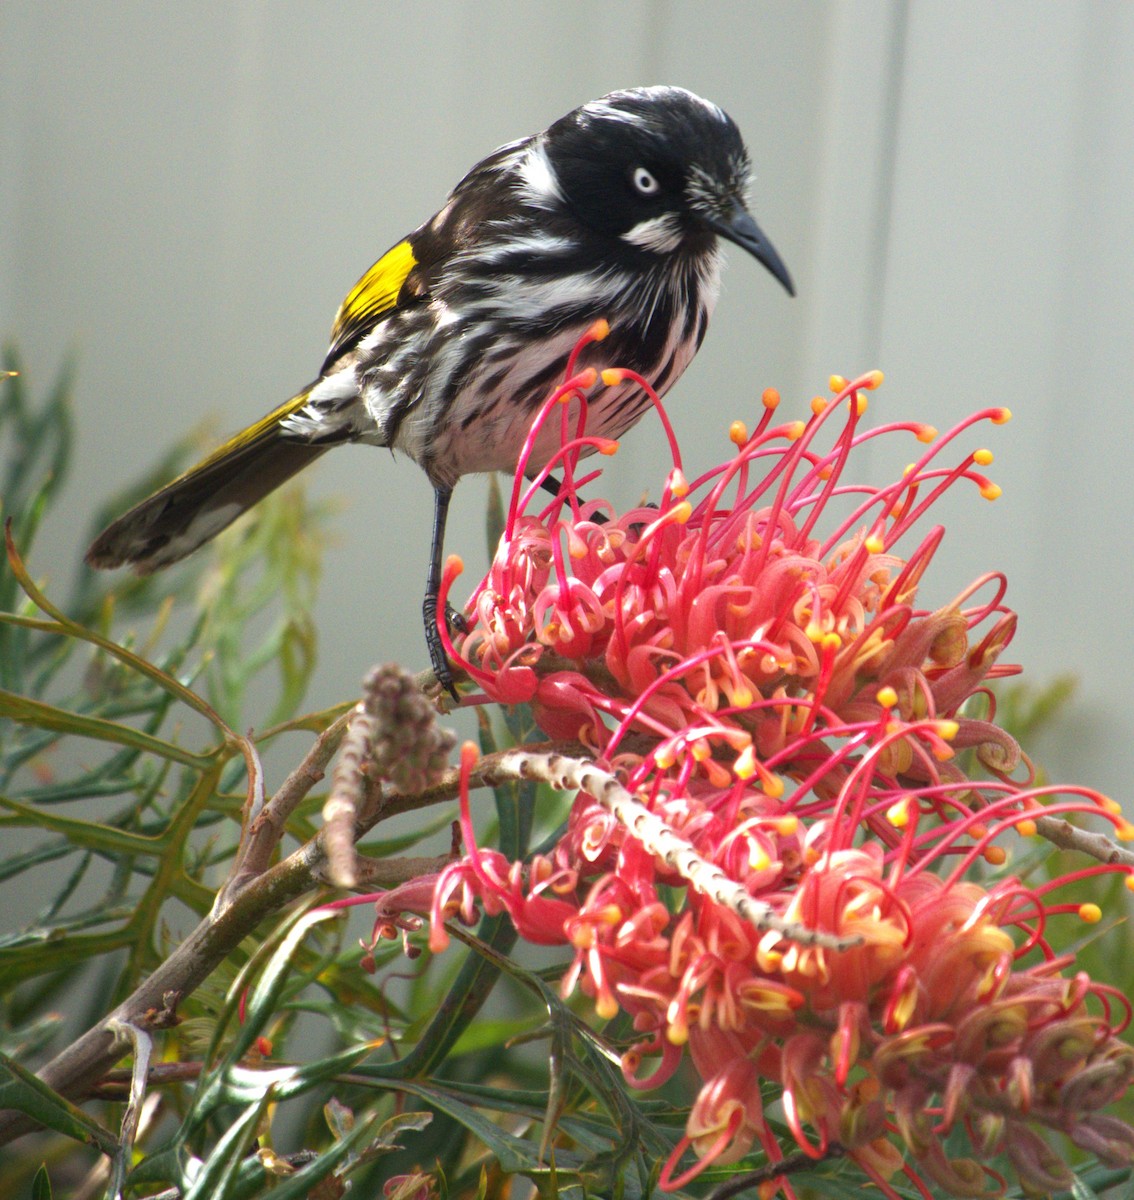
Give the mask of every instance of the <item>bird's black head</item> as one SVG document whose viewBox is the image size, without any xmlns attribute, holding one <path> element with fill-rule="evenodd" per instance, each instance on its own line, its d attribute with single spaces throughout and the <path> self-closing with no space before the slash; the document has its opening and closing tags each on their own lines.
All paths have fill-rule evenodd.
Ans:
<svg viewBox="0 0 1134 1200">
<path fill-rule="evenodd" d="M 720 235 L 747 249 L 793 294 L 791 278 L 775 250 L 748 213 L 744 200 L 750 173 L 749 157 L 737 126 L 722 109 L 688 91 L 673 87 L 648 87 L 615 92 L 573 110 L 534 141 L 520 172 L 529 201 L 552 209 L 563 204 L 589 228 L 643 254 L 661 256 L 707 253 Z"/>
</svg>

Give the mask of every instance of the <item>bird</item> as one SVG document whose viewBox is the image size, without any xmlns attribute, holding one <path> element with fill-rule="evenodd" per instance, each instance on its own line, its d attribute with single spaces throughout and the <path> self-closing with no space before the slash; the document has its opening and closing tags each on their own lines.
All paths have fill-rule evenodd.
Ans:
<svg viewBox="0 0 1134 1200">
<path fill-rule="evenodd" d="M 532 421 L 582 335 L 603 317 L 611 329 L 603 345 L 584 349 L 577 366 L 613 362 L 639 373 L 662 395 L 678 380 L 700 347 L 719 292 L 723 238 L 748 252 L 793 296 L 791 274 L 747 208 L 751 160 L 737 125 L 721 107 L 679 86 L 651 86 L 617 90 L 572 110 L 539 133 L 501 146 L 470 169 L 434 215 L 391 247 L 351 288 L 334 318 L 329 347 L 316 377 L 292 397 L 111 523 L 89 546 L 85 562 L 99 570 L 128 566 L 143 576 L 185 558 L 292 476 L 339 443 L 362 442 L 406 454 L 423 469 L 434 491 L 434 519 L 423 613 L 434 676 L 456 697 L 452 673 L 442 645 L 437 614 L 445 526 L 453 487 L 464 474 L 514 469 Z M 592 391 L 587 418 L 588 433 L 616 440 L 646 412 L 648 397 L 629 382 Z M 529 474 L 541 470 L 559 449 L 558 422 L 547 422 L 526 461 Z"/>
</svg>

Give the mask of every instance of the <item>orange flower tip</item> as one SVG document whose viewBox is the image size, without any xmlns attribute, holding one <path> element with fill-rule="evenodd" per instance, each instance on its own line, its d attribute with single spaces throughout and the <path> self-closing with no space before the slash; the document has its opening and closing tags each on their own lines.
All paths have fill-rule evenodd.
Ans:
<svg viewBox="0 0 1134 1200">
<path fill-rule="evenodd" d="M 708 760 L 711 756 L 711 749 L 707 743 L 701 739 L 691 744 L 690 751 L 694 760 L 700 763 Z"/>
<path fill-rule="evenodd" d="M 852 413 L 857 417 L 862 417 L 867 411 L 869 402 L 867 398 L 856 391 L 848 400 L 848 412 Z"/>
<path fill-rule="evenodd" d="M 882 535 L 875 533 L 867 535 L 864 545 L 868 553 L 876 555 L 881 554 L 885 552 L 885 541 Z"/>
<path fill-rule="evenodd" d="M 903 829 L 909 824 L 911 807 L 909 797 L 904 797 L 889 807 L 886 813 L 887 820 L 896 828 Z"/>
<path fill-rule="evenodd" d="M 1116 836 L 1119 841 L 1134 841 L 1134 825 L 1129 822 L 1123 821 L 1116 827 Z"/>
<path fill-rule="evenodd" d="M 761 790 L 768 796 L 773 799 L 779 799 L 783 794 L 785 789 L 783 780 L 780 776 L 770 772 L 765 772 L 761 778 Z"/>
<path fill-rule="evenodd" d="M 770 410 L 774 410 L 779 404 L 781 399 L 780 394 L 777 389 L 769 387 L 764 390 L 761 397 L 761 401 L 764 408 Z"/>
<path fill-rule="evenodd" d="M 745 709 L 750 708 L 755 701 L 755 696 L 753 692 L 746 688 L 739 688 L 734 690 L 730 698 L 733 707 Z"/>
<path fill-rule="evenodd" d="M 587 367 L 576 375 L 577 387 L 581 389 L 589 389 L 594 386 L 599 377 L 598 372 L 592 367 Z M 566 404 L 571 400 L 573 392 L 567 391 L 559 397 L 559 403 Z"/>
<path fill-rule="evenodd" d="M 980 495 L 986 500 L 993 501 L 999 498 L 1002 494 L 1002 490 L 1000 486 L 994 483 L 989 482 L 980 487 Z"/>
<path fill-rule="evenodd" d="M 998 425 L 1007 423 L 1013 417 L 1010 409 L 1006 407 L 994 409 L 990 418 L 994 424 Z"/>
<path fill-rule="evenodd" d="M 795 441 L 802 437 L 806 427 L 805 423 L 801 421 L 795 421 L 784 427 L 784 435 L 790 441 Z"/>
<path fill-rule="evenodd" d="M 775 830 L 780 836 L 792 836 L 798 832 L 799 826 L 799 818 L 795 816 L 790 815 L 775 819 L 773 826 Z M 779 782 L 779 776 L 774 777 Z"/>
<path fill-rule="evenodd" d="M 454 577 L 458 576 L 463 573 L 464 567 L 463 560 L 458 554 L 451 554 L 447 556 L 445 563 L 445 574 Z"/>
<path fill-rule="evenodd" d="M 838 374 L 833 374 L 829 377 L 828 386 L 830 391 L 836 394 L 840 392 L 846 387 L 848 382 L 846 378 Z"/>
<path fill-rule="evenodd" d="M 821 626 L 817 623 L 813 621 L 809 621 L 805 629 L 805 636 L 814 644 L 818 644 L 823 640 L 824 632 Z"/>
<path fill-rule="evenodd" d="M 950 741 L 955 738 L 959 730 L 959 725 L 957 721 L 950 719 L 940 719 L 935 722 L 937 735 L 946 741 Z"/>
<path fill-rule="evenodd" d="M 1078 911 L 1079 918 L 1086 923 L 1093 924 L 1099 922 L 1102 916 L 1102 911 L 1098 904 L 1088 902 L 1080 905 Z"/>
<path fill-rule="evenodd" d="M 1001 866 L 1007 861 L 1008 855 L 1004 848 L 999 846 L 988 846 L 983 850 L 982 855 L 983 859 L 990 865 L 995 866 Z"/>
<path fill-rule="evenodd" d="M 749 856 L 749 865 L 751 869 L 758 872 L 762 872 L 768 869 L 771 864 L 771 860 L 765 850 L 757 844 L 752 844 Z"/>
<path fill-rule="evenodd" d="M 1034 837 L 1038 832 L 1038 826 L 1034 820 L 1027 818 L 1016 823 L 1016 829 L 1019 835 L 1025 837 Z"/>
<path fill-rule="evenodd" d="M 605 456 L 612 456 L 617 453 L 620 444 L 617 440 L 611 439 L 596 439 L 598 444 L 597 447 L 599 453 Z"/>
<path fill-rule="evenodd" d="M 915 437 L 918 441 L 924 444 L 928 444 L 934 441 L 938 436 L 938 431 L 936 427 L 927 424 L 923 424 L 918 426 Z"/>
<path fill-rule="evenodd" d="M 670 472 L 669 485 L 670 493 L 677 498 L 682 499 L 687 495 L 690 489 L 689 484 L 683 472 L 679 468 L 675 468 Z"/>
<path fill-rule="evenodd" d="M 880 370 L 876 369 L 867 373 L 863 378 L 861 386 L 869 390 L 874 390 L 881 386 L 884 381 L 884 373 Z"/>
<path fill-rule="evenodd" d="M 986 837 L 988 833 L 987 826 L 977 823 L 969 827 L 968 832 L 969 836 L 978 841 Z"/>
<path fill-rule="evenodd" d="M 601 373 L 602 382 L 608 387 L 613 387 L 623 382 L 625 376 L 622 370 L 618 368 L 606 368 Z"/>
<path fill-rule="evenodd" d="M 671 1045 L 678 1046 L 684 1046 L 688 1040 L 688 1030 L 683 1026 L 668 1025 L 666 1031 L 666 1039 Z"/>
<path fill-rule="evenodd" d="M 738 446 L 744 445 L 748 439 L 748 432 L 746 424 L 742 421 L 736 420 L 731 423 L 729 427 L 729 438 L 732 443 Z"/>
<path fill-rule="evenodd" d="M 991 465 L 994 460 L 993 452 L 986 448 L 981 448 L 973 452 L 973 460 L 977 465 L 984 466 Z"/>
<path fill-rule="evenodd" d="M 879 705 L 886 709 L 891 709 L 897 705 L 898 701 L 898 696 L 896 690 L 892 687 L 887 685 L 880 688 L 877 692 L 875 698 Z"/>
<path fill-rule="evenodd" d="M 460 753 L 461 767 L 467 769 L 471 769 L 479 760 L 480 753 L 478 745 L 470 740 L 466 740 L 461 747 Z"/>
<path fill-rule="evenodd" d="M 606 339 L 610 332 L 610 323 L 604 318 L 600 318 L 593 323 L 588 332 L 590 340 L 596 342 L 600 342 Z"/>
<path fill-rule="evenodd" d="M 829 480 L 833 473 L 833 469 L 829 466 L 822 466 L 818 473 L 820 480 L 825 481 Z"/>
<path fill-rule="evenodd" d="M 1108 796 L 1099 795 L 1099 805 L 1104 811 L 1114 816 L 1121 816 L 1122 810 L 1120 804 Z"/>
<path fill-rule="evenodd" d="M 779 1194 L 782 1189 L 779 1179 L 765 1179 L 759 1183 L 757 1191 L 758 1191 L 759 1200 L 772 1200 Z"/>
<path fill-rule="evenodd" d="M 826 398 L 820 396 L 816 396 L 811 399 L 810 406 L 812 411 L 815 416 L 821 415 L 826 409 L 829 403 Z"/>
<path fill-rule="evenodd" d="M 1127 889 L 1134 892 L 1134 873 L 1126 874 L 1124 884 Z"/>
<path fill-rule="evenodd" d="M 618 1015 L 619 1010 L 619 1006 L 612 996 L 600 994 L 596 1001 L 595 1008 L 597 1015 L 604 1020 L 609 1020 Z"/>
<path fill-rule="evenodd" d="M 825 634 L 820 643 L 821 649 L 827 652 L 836 652 L 842 647 L 842 639 L 838 633 L 832 631 Z"/>
</svg>

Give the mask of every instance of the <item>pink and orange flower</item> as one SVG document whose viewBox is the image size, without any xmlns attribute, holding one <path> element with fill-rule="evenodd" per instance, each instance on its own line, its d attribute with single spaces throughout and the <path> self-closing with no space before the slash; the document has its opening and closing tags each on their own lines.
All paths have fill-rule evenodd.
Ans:
<svg viewBox="0 0 1134 1200">
<path fill-rule="evenodd" d="M 1010 873 L 1007 847 L 1034 835 L 1039 815 L 1091 813 L 1125 838 L 1134 832 L 1111 801 L 1088 789 L 1038 787 L 1017 742 L 997 724 L 988 682 L 1018 670 L 999 661 L 1016 630 L 1001 574 L 984 575 L 940 609 L 919 607 L 918 587 L 944 534 L 937 526 L 899 554 L 937 498 L 964 483 L 995 499 L 985 449 L 944 458 L 976 425 L 1007 421 L 1005 409 L 985 408 L 943 435 L 912 421 L 864 428 L 865 403 L 881 376 L 833 381 L 834 399 L 813 401 L 808 420 L 777 421 L 778 396 L 767 391 L 754 431 L 734 424 L 730 459 L 689 483 L 671 435 L 672 462 L 657 505 L 620 514 L 579 496 L 581 455 L 613 447 L 586 434 L 586 394 L 601 380 L 572 369 L 536 422 L 561 421 L 563 489 L 540 508 L 521 461 L 499 551 L 469 603 L 470 630 L 451 654 L 491 700 L 530 703 L 549 737 L 578 739 L 666 827 L 783 922 L 842 940 L 838 945 L 764 927 L 705 894 L 595 796 L 579 792 L 563 837 L 552 855 L 518 864 L 476 844 L 466 789 L 461 800 L 466 856 L 441 873 L 433 896 L 431 945 L 442 948 L 447 915 L 507 911 L 524 938 L 573 950 L 562 988 L 592 996 L 599 1017 L 628 1013 L 637 1036 L 621 1065 L 631 1087 L 653 1088 L 671 1076 L 687 1050 L 702 1080 L 683 1138 L 662 1171 L 662 1186 L 678 1188 L 711 1162 L 734 1162 L 758 1146 L 773 1165 L 797 1149 L 817 1160 L 836 1150 L 851 1156 L 886 1196 L 897 1173 L 966 1197 L 1004 1189 L 989 1161 L 1004 1155 L 1028 1189 L 1067 1187 L 1070 1175 L 1043 1135 L 1056 1130 L 1112 1165 L 1134 1163 L 1134 1131 L 1103 1110 L 1125 1093 L 1134 1074 L 1134 1051 L 1120 1039 L 1131 1005 L 1051 947 L 1047 923 L 1062 915 L 1097 920 L 1096 908 L 1060 899 L 1078 880 L 1127 867 L 1103 862 L 1041 885 Z M 912 437 L 918 454 L 893 482 L 877 487 L 848 479 L 852 456 L 868 442 Z M 782 1145 L 767 1117 L 768 1098 L 776 1098 L 794 1144 Z M 628 372 L 608 371 L 601 383 L 623 383 Z"/>
</svg>

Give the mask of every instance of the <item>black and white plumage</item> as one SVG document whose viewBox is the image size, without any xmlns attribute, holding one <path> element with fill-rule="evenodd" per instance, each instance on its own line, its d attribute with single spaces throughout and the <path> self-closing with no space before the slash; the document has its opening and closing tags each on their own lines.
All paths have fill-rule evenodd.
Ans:
<svg viewBox="0 0 1134 1200">
<path fill-rule="evenodd" d="M 701 344 L 719 290 L 720 236 L 748 249 L 791 292 L 790 275 L 745 208 L 750 163 L 739 130 L 722 109 L 681 88 L 657 87 L 618 91 L 574 110 L 537 135 L 508 144 L 478 163 L 457 186 L 438 213 L 386 253 L 356 284 L 339 310 L 321 372 L 307 388 L 113 523 L 88 550 L 87 562 L 105 568 L 128 564 L 144 574 L 185 557 L 277 486 L 337 442 L 360 441 L 405 452 L 427 472 L 438 500 L 425 610 L 432 663 L 443 681 L 450 680 L 434 622 L 444 520 L 452 487 L 464 473 L 513 469 L 536 409 L 559 378 L 572 347 L 599 316 L 608 319 L 612 331 L 594 361 L 633 368 L 663 393 L 677 380 Z M 646 399 L 628 385 L 596 391 L 588 418 L 588 431 L 617 438 L 644 414 Z M 531 466 L 540 467 L 558 448 L 558 430 L 549 429 L 537 444 Z"/>
</svg>

